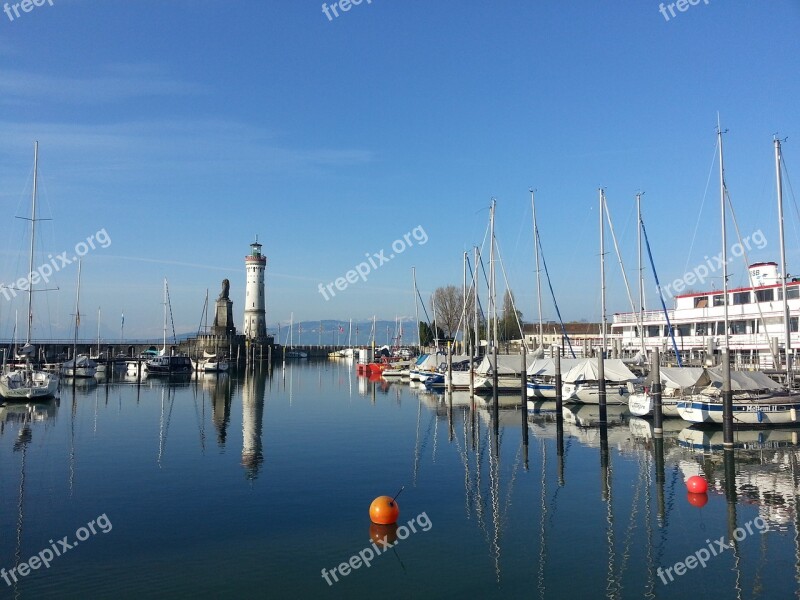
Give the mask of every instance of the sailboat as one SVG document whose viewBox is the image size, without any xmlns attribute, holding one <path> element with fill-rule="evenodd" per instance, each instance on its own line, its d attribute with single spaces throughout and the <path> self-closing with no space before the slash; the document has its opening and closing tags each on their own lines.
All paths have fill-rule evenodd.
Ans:
<svg viewBox="0 0 800 600">
<path fill-rule="evenodd" d="M 743 373 L 732 370 L 730 374 L 732 397 L 732 419 L 734 426 L 745 425 L 770 425 L 793 424 L 800 422 L 800 395 L 789 387 L 792 377 L 791 333 L 786 278 L 786 261 L 785 257 L 780 140 L 776 138 L 774 142 L 775 154 L 781 261 L 781 291 L 783 328 L 785 347 L 785 370 L 787 389 L 776 393 L 777 384 L 762 373 L 754 372 Z M 702 394 L 697 394 L 687 401 L 677 403 L 678 414 L 685 420 L 697 423 L 724 424 L 724 415 L 722 395 L 718 386 L 709 388 Z M 724 343 L 726 351 L 730 351 L 730 331 L 728 308 L 725 195 L 727 190 L 725 180 L 722 143 L 722 132 L 718 122 L 717 132 L 719 151 L 721 211 L 722 216 L 723 298 L 725 325 Z M 753 284 L 753 265 L 750 269 L 751 286 Z"/>
<path fill-rule="evenodd" d="M 166 277 L 164 280 L 164 303 L 163 346 L 159 354 L 146 362 L 146 369 L 148 373 L 157 375 L 161 374 L 165 375 L 182 374 L 190 373 L 194 370 L 191 360 L 188 356 L 167 354 L 166 342 L 167 322 L 167 309 L 169 301 L 167 282 Z"/>
<path fill-rule="evenodd" d="M 25 360 L 25 364 L 22 369 L 11 371 L 0 375 L 0 395 L 7 400 L 20 400 L 43 399 L 54 397 L 58 384 L 58 375 L 35 369 L 32 363 L 32 357 L 35 352 L 35 348 L 31 343 L 31 332 L 33 316 L 32 290 L 32 282 L 28 283 L 28 322 L 26 342 L 19 353 Z M 34 170 L 32 192 L 31 240 L 30 245 L 29 268 L 29 277 L 34 271 L 35 228 L 36 222 L 37 174 L 38 166 L 38 142 L 35 142 L 34 157 Z"/>
<path fill-rule="evenodd" d="M 84 354 L 77 355 L 77 347 L 78 331 L 80 323 L 79 301 L 80 299 L 80 285 L 82 262 L 78 262 L 78 275 L 76 296 L 75 319 L 74 337 L 72 359 L 62 364 L 61 371 L 61 375 L 66 377 L 79 378 L 91 378 L 95 376 L 97 368 L 97 363 Z"/>
<path fill-rule="evenodd" d="M 286 358 L 298 358 L 303 359 L 308 357 L 307 353 L 303 351 L 299 350 L 295 350 L 293 344 L 293 313 L 291 313 L 290 320 L 290 324 L 289 337 L 290 335 L 289 347 L 290 349 L 285 353 Z"/>
</svg>

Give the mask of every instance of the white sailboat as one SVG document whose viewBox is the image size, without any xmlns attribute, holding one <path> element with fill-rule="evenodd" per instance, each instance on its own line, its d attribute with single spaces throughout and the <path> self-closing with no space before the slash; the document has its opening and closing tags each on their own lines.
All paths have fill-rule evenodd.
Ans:
<svg viewBox="0 0 800 600">
<path fill-rule="evenodd" d="M 303 359 L 308 357 L 307 352 L 299 350 L 295 350 L 293 346 L 293 311 L 290 316 L 289 343 L 289 350 L 285 354 L 286 358 L 298 358 Z"/>
<path fill-rule="evenodd" d="M 96 362 L 84 354 L 77 355 L 77 347 L 78 331 L 80 323 L 79 300 L 80 302 L 80 286 L 82 265 L 82 261 L 78 261 L 78 273 L 76 297 L 74 337 L 72 359 L 63 363 L 60 370 L 61 375 L 65 377 L 78 378 L 90 378 L 95 376 L 97 368 Z"/>
<path fill-rule="evenodd" d="M 28 283 L 28 321 L 26 342 L 19 354 L 25 357 L 25 365 L 22 369 L 0 374 L 0 395 L 7 400 L 20 400 L 43 399 L 54 397 L 58 384 L 58 375 L 35 369 L 31 361 L 36 349 L 31 343 L 31 334 L 33 314 L 32 298 L 33 290 L 32 282 Z M 37 183 L 38 159 L 38 143 L 36 141 L 34 155 L 34 170 L 32 192 L 31 236 L 29 262 L 29 277 L 34 271 L 34 263 Z"/>
<path fill-rule="evenodd" d="M 761 372 L 739 372 L 732 370 L 730 376 L 733 395 L 732 417 L 734 425 L 768 425 L 795 424 L 800 422 L 800 395 L 789 388 L 785 390 Z M 785 372 L 787 385 L 792 381 L 791 333 L 787 290 L 782 197 L 781 155 L 780 140 L 774 139 L 775 152 L 781 261 L 783 271 L 780 275 L 782 295 L 781 307 L 785 349 Z M 723 423 L 723 403 L 720 391 L 721 383 L 693 396 L 687 401 L 678 403 L 677 410 L 682 419 L 696 423 Z M 727 274 L 725 211 L 725 185 L 721 130 L 718 124 L 717 130 L 720 160 L 720 179 L 723 245 L 723 302 L 725 322 L 725 349 L 729 349 L 729 336 Z"/>
</svg>

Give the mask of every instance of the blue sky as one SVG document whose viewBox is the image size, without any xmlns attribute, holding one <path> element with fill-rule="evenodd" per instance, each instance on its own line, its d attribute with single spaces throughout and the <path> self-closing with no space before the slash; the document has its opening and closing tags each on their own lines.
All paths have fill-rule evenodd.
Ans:
<svg viewBox="0 0 800 600">
<path fill-rule="evenodd" d="M 5 216 L 0 223 L 0 280 L 8 284 L 26 272 L 27 224 L 13 216 L 28 216 L 34 139 L 40 142 L 40 210 L 50 220 L 40 224 L 37 265 L 104 228 L 113 243 L 85 255 L 81 293 L 83 337 L 93 337 L 98 306 L 104 335 L 115 336 L 124 310 L 126 336 L 160 335 L 162 324 L 162 279 L 168 278 L 176 329 L 197 329 L 207 288 L 215 299 L 222 278 L 229 277 L 236 321 L 241 324 L 245 256 L 256 233 L 268 258 L 268 322 L 331 319 L 414 316 L 411 266 L 425 297 L 438 286 L 462 281 L 461 253 L 484 240 L 490 198 L 497 197 L 497 236 L 508 279 L 526 319 L 536 318 L 529 187 L 537 188 L 537 218 L 554 286 L 564 318 L 599 320 L 597 188 L 604 186 L 630 280 L 636 279 L 634 194 L 644 190 L 644 214 L 661 279 L 669 282 L 720 249 L 718 176 L 714 164 L 716 114 L 722 114 L 727 180 L 743 235 L 761 229 L 769 244 L 750 255 L 751 261 L 779 259 L 772 136 L 780 131 L 791 184 L 800 170 L 797 58 L 800 54 L 800 2 L 775 0 L 768 4 L 709 0 L 666 20 L 651 0 L 495 3 L 366 1 L 329 22 L 317 1 L 256 2 L 55 0 L 11 20 L 0 12 L 0 196 Z M 36 337 L 50 337 L 70 332 L 77 268 L 69 264 L 52 279 L 58 291 L 36 294 Z M 358 264 L 420 226 L 428 236 L 326 302 L 318 290 Z M 608 257 L 608 313 L 629 310 L 613 248 Z M 790 274 L 800 259 L 797 208 L 787 188 L 787 248 Z M 7 336 L 23 303 L 0 298 L 0 335 Z M 746 282 L 741 262 L 731 266 L 733 284 Z M 556 317 L 550 298 L 544 297 L 545 319 Z M 657 302 L 648 270 L 648 304 Z"/>
</svg>

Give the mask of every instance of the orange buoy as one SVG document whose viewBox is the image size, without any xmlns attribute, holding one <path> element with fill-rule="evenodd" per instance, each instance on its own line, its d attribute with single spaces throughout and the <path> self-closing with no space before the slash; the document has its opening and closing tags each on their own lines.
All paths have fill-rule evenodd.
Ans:
<svg viewBox="0 0 800 600">
<path fill-rule="evenodd" d="M 706 493 L 697 493 L 687 492 L 687 500 L 691 505 L 701 509 L 708 501 L 708 497 Z"/>
<path fill-rule="evenodd" d="M 399 516 L 399 507 L 397 503 L 392 497 L 386 496 L 379 496 L 373 500 L 370 506 L 369 512 L 372 522 L 381 525 L 388 525 L 396 523 Z"/>
<path fill-rule="evenodd" d="M 687 488 L 690 493 L 699 494 L 706 494 L 708 486 L 706 481 L 701 477 L 696 475 L 690 477 L 686 482 Z"/>
</svg>

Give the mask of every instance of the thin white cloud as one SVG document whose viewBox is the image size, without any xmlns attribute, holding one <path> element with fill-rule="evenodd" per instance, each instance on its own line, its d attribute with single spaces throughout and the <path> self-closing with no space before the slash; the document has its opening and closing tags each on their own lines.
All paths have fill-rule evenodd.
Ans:
<svg viewBox="0 0 800 600">
<path fill-rule="evenodd" d="M 33 73 L 10 69 L 0 69 L 0 103 L 14 105 L 48 102 L 57 97 L 61 103 L 86 104 L 92 105 L 146 97 L 202 94 L 207 90 L 206 86 L 190 82 L 180 81 L 145 65 L 113 65 L 106 70 L 110 72 L 90 77 L 75 77 L 60 75 Z"/>
</svg>

